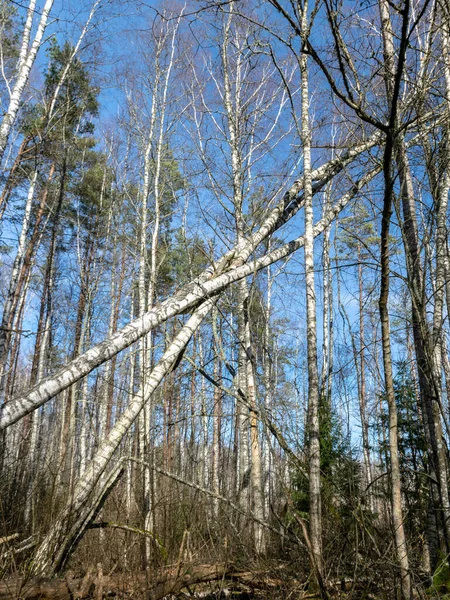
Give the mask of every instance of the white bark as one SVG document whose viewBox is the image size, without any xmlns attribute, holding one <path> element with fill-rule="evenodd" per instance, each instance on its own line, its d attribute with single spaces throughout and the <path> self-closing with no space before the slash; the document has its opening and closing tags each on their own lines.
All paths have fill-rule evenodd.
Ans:
<svg viewBox="0 0 450 600">
<path fill-rule="evenodd" d="M 450 182 L 450 167 L 448 163 L 450 156 L 449 144 L 450 140 L 450 135 L 446 127 L 445 132 L 447 154 L 446 159 L 447 165 L 438 187 L 439 191 L 439 197 L 435 199 L 437 211 L 436 218 L 436 266 L 435 271 L 434 294 L 433 333 L 434 364 L 436 381 L 440 383 L 442 378 L 442 357 L 444 326 L 443 314 L 446 280 L 445 276 L 446 264 L 447 224 L 447 212 L 449 200 Z M 449 14 L 443 14 L 444 22 L 441 29 L 445 85 L 448 115 L 450 113 L 450 31 Z"/>
<path fill-rule="evenodd" d="M 141 231 L 139 277 L 139 311 L 141 316 L 147 311 L 151 310 L 154 304 L 158 271 L 157 261 L 161 220 L 161 187 L 160 183 L 165 137 L 165 125 L 167 106 L 167 98 L 174 61 L 177 35 L 182 11 L 171 31 L 167 31 L 158 42 L 155 61 L 155 82 L 152 92 L 152 100 L 149 132 L 144 163 L 144 177 L 143 198 L 141 222 Z M 150 191 L 151 175 L 153 175 L 153 194 L 154 204 L 153 211 L 154 219 L 151 244 L 151 255 L 148 294 L 146 293 L 145 278 L 147 262 L 147 204 Z M 144 409 L 141 419 L 141 456 L 145 456 L 151 446 L 150 429 L 153 410 L 152 402 L 149 402 Z M 142 385 L 145 386 L 146 370 L 151 363 L 152 349 L 152 336 L 150 331 L 150 335 L 142 338 L 140 346 L 140 358 Z M 145 529 L 153 530 L 153 509 L 151 505 L 150 470 L 145 467 L 143 471 L 145 504 L 148 508 L 145 518 Z M 162 65 L 160 61 L 162 52 L 170 36 L 170 52 L 167 64 Z M 146 556 L 150 561 L 151 549 L 151 539 L 146 538 Z M 155 133 L 157 133 L 155 156 L 152 155 Z M 155 165 L 153 174 L 152 167 L 153 161 Z M 162 78 L 162 89 L 159 90 Z M 158 125 L 158 132 L 154 131 Z"/>
<path fill-rule="evenodd" d="M 16 79 L 15 83 L 11 91 L 9 105 L 0 126 L 0 163 L 1 163 L 8 141 L 10 133 L 16 119 L 22 97 L 23 92 L 28 80 L 30 72 L 35 60 L 38 51 L 41 45 L 43 36 L 46 28 L 49 15 L 53 5 L 53 0 L 46 0 L 42 11 L 33 42 L 28 49 L 36 1 L 30 0 L 27 17 L 24 30 L 22 46 L 20 53 Z"/>
<path fill-rule="evenodd" d="M 248 113 L 248 100 L 245 96 L 246 91 L 244 52 L 239 52 L 234 64 L 229 55 L 246 44 L 245 31 L 243 36 L 234 20 L 235 3 L 231 2 L 229 6 L 229 14 L 225 23 L 221 51 L 224 91 L 223 100 L 227 118 L 229 145 L 231 157 L 232 193 L 236 234 L 236 248 L 241 249 L 246 247 L 246 226 L 243 213 L 244 190 L 246 180 L 250 180 L 250 165 L 244 158 L 245 151 L 243 139 L 251 117 Z M 259 440 L 258 421 L 254 412 L 246 405 L 241 403 L 237 408 L 238 414 L 237 424 L 239 435 L 239 462 L 238 495 L 240 504 L 245 510 L 253 498 L 254 513 L 261 522 L 264 518 L 264 508 L 261 466 L 261 450 Z M 237 384 L 248 400 L 250 407 L 256 409 L 256 389 L 253 370 L 249 313 L 249 304 L 250 300 L 247 282 L 245 278 L 238 283 L 238 334 L 239 350 Z M 263 552 L 265 548 L 264 532 L 259 523 L 255 522 L 255 545 L 257 552 Z M 251 155 L 253 147 L 246 154 Z"/>
<path fill-rule="evenodd" d="M 250 498 L 251 471 L 252 467 L 250 460 L 249 431 L 250 417 L 248 406 L 242 403 L 237 403 L 236 407 L 237 417 L 238 438 L 239 442 L 238 449 L 238 455 L 239 475 L 237 479 L 239 504 L 246 510 L 248 509 Z M 247 353 L 245 332 L 246 328 L 246 318 L 245 313 L 248 309 L 248 296 L 247 281 L 244 279 L 239 282 L 238 295 L 238 341 L 239 345 L 238 354 L 238 368 L 236 380 L 236 387 L 248 398 L 248 388 Z"/>
<path fill-rule="evenodd" d="M 319 419 L 319 378 L 317 356 L 317 335 L 314 260 L 313 196 L 311 158 L 311 132 L 309 118 L 309 91 L 307 54 L 302 53 L 299 59 L 299 63 L 301 75 L 301 137 L 303 153 L 303 183 L 305 211 L 305 238 L 304 249 L 306 296 L 306 324 L 307 346 L 308 380 L 308 399 L 309 485 L 309 532 L 311 544 L 312 560 L 312 568 L 320 585 L 323 567 L 322 548 L 321 484 L 320 432 Z M 300 25 L 301 29 L 302 43 L 306 42 L 309 34 L 308 0 L 304 0 Z"/>
<path fill-rule="evenodd" d="M 36 0 L 30 0 L 29 6 L 27 10 L 27 15 L 25 23 L 20 52 L 19 55 L 17 67 L 17 71 L 19 74 L 22 69 L 29 51 L 29 45 L 36 6 Z"/>
<path fill-rule="evenodd" d="M 255 546 L 257 553 L 263 553 L 266 549 L 266 540 L 264 536 L 264 530 L 259 523 L 264 520 L 264 491 L 262 477 L 262 462 L 259 429 L 259 421 L 257 417 L 257 412 L 256 387 L 254 369 L 252 358 L 252 350 L 249 319 L 247 319 L 245 331 L 245 339 L 247 358 L 246 366 L 247 370 L 247 398 L 253 410 L 250 411 L 250 439 L 251 461 L 251 478 L 253 497 L 253 511 L 258 521 L 255 522 Z"/>
</svg>

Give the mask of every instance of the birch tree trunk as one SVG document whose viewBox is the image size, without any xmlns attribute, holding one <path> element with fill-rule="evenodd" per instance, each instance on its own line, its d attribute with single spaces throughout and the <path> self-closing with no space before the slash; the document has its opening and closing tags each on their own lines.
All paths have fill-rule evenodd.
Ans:
<svg viewBox="0 0 450 600">
<path fill-rule="evenodd" d="M 250 322 L 248 314 L 248 303 L 245 333 L 245 345 L 247 357 L 246 365 L 247 371 L 247 399 L 250 405 L 249 413 L 251 462 L 251 477 L 253 497 L 253 512 L 257 519 L 255 522 L 255 548 L 257 553 L 264 553 L 266 549 L 266 542 L 264 529 L 261 525 L 265 518 L 264 509 L 264 492 L 262 476 L 262 461 L 259 428 L 259 422 L 257 410 L 257 402 L 255 378 L 252 345 L 250 330 Z"/>
<path fill-rule="evenodd" d="M 447 126 L 444 130 L 445 142 L 444 146 L 447 150 L 443 159 L 443 174 L 437 186 L 435 201 L 436 210 L 435 257 L 434 305 L 433 322 L 433 344 L 436 381 L 440 383 L 442 378 L 442 360 L 444 340 L 444 302 L 446 287 L 446 263 L 447 213 L 449 200 L 450 182 L 450 153 L 448 149 L 450 141 L 450 134 Z M 443 63 L 447 106 L 447 114 L 450 114 L 450 7 L 444 2 L 442 8 L 442 15 L 443 25 L 441 29 Z"/>
<path fill-rule="evenodd" d="M 405 58 L 406 30 L 409 20 L 409 3 L 406 3 L 402 12 L 402 38 L 397 67 L 395 64 L 392 31 L 388 1 L 379 0 L 386 65 L 386 75 L 385 80 L 390 112 L 389 119 L 390 130 L 387 134 L 383 160 L 383 169 L 385 186 L 381 233 L 381 281 L 379 306 L 382 335 L 382 344 L 385 387 L 389 413 L 389 451 L 391 470 L 392 517 L 397 558 L 401 571 L 401 589 L 404 600 L 412 600 L 413 591 L 409 569 L 409 564 L 403 520 L 400 465 L 399 460 L 397 416 L 397 408 L 394 390 L 388 302 L 389 296 L 390 263 L 389 234 L 394 188 L 391 170 L 394 156 L 397 149 L 397 161 L 403 154 L 404 147 L 397 137 L 399 96 Z M 407 186 L 407 170 L 399 165 L 403 189 Z M 417 263 L 415 269 L 420 269 Z"/>
<path fill-rule="evenodd" d="M 401 208 L 403 217 L 402 232 L 408 277 L 408 285 L 411 296 L 414 343 L 417 361 L 425 430 L 428 443 L 432 451 L 430 455 L 430 494 L 440 496 L 436 514 L 437 521 L 441 522 L 445 535 L 447 549 L 450 539 L 450 505 L 448 491 L 447 463 L 442 440 L 442 426 L 440 412 L 439 384 L 436 378 L 432 345 L 432 333 L 429 328 L 426 312 L 426 296 L 423 270 L 420 254 L 413 181 L 407 154 L 404 133 L 398 133 L 399 121 L 397 113 L 392 124 L 395 131 L 393 142 L 394 146 L 393 152 L 397 166 L 400 183 Z M 382 24 L 382 30 L 386 68 L 385 80 L 388 98 L 391 104 L 395 91 L 395 50 L 388 0 L 380 0 L 379 5 Z M 403 23 L 409 13 L 410 3 L 406 2 L 402 11 Z M 404 48 L 407 33 L 403 30 L 401 44 Z M 431 488 L 436 480 L 438 489 L 433 492 Z"/>
<path fill-rule="evenodd" d="M 273 392 L 276 386 L 274 380 L 276 370 L 271 352 L 275 353 L 275 344 L 272 345 L 270 337 L 270 322 L 272 306 L 272 292 L 273 280 L 271 268 L 267 267 L 267 296 L 265 310 L 264 349 L 264 363 L 265 411 L 270 411 L 272 406 Z M 264 443 L 264 451 L 263 456 L 264 460 L 263 473 L 264 503 L 264 508 L 265 518 L 269 519 L 271 500 L 275 482 L 272 479 L 272 460 L 270 438 L 270 433 L 265 423 L 264 426 L 264 435 L 263 439 Z M 270 251 L 270 237 L 268 243 L 268 251 Z"/>
<path fill-rule="evenodd" d="M 146 275 L 147 271 L 148 213 L 148 202 L 150 191 L 151 165 L 151 156 L 154 140 L 153 141 L 156 117 L 158 89 L 159 85 L 160 71 L 157 64 L 155 84 L 153 94 L 149 130 L 144 157 L 144 178 L 142 194 L 142 204 L 140 220 L 139 266 L 138 289 L 138 296 L 139 316 L 144 315 L 147 310 L 147 296 Z M 136 431 L 139 442 L 139 455 L 146 459 L 150 450 L 150 414 L 152 406 L 146 405 L 139 417 L 139 426 Z M 150 366 L 148 359 L 152 352 L 151 347 L 152 341 L 151 334 L 142 337 L 139 342 L 139 373 L 138 380 L 141 386 L 145 386 L 148 370 Z M 141 474 L 143 485 L 144 529 L 153 530 L 152 523 L 153 512 L 149 502 L 150 498 L 150 471 L 144 464 Z M 149 562 L 151 551 L 151 540 L 147 538 L 145 542 L 145 561 Z M 159 206 L 156 204 L 156 221 L 159 222 Z M 159 53 L 157 51 L 156 63 L 158 63 Z M 151 252 L 158 251 L 152 247 Z"/>
<path fill-rule="evenodd" d="M 161 178 L 162 174 L 164 145 L 166 138 L 167 98 L 171 81 L 178 29 L 183 10 L 173 25 L 169 25 L 157 43 L 155 62 L 155 80 L 152 92 L 150 123 L 144 160 L 144 178 L 141 226 L 139 277 L 139 311 L 141 316 L 153 308 L 156 296 L 156 288 L 158 272 L 158 258 L 161 221 L 162 199 Z M 146 456 L 151 447 L 150 431 L 153 409 L 152 402 L 145 406 L 141 419 L 141 455 Z M 152 474 L 148 468 L 143 466 L 144 504 L 147 508 L 144 523 L 145 529 L 152 530 L 154 525 L 150 486 Z M 151 363 L 153 352 L 153 338 L 151 333 L 141 339 L 140 359 L 142 383 L 145 387 L 146 370 Z M 154 203 L 152 212 L 154 217 L 151 242 L 149 279 L 147 292 L 145 282 L 147 266 L 147 224 L 148 198 L 152 190 Z M 146 539 L 146 560 L 150 560 L 151 548 L 151 539 Z M 160 62 L 167 45 L 169 55 L 166 63 Z"/>
<path fill-rule="evenodd" d="M 321 394 L 325 402 L 331 402 L 331 379 L 332 363 L 331 356 L 332 350 L 331 335 L 332 313 L 333 309 L 332 298 L 332 283 L 330 253 L 330 227 L 324 231 L 323 238 L 322 262 L 323 276 L 323 313 L 322 370 L 320 379 L 321 383 Z M 331 186 L 328 184 L 325 194 L 326 198 L 323 210 L 323 217 L 331 205 Z"/>
<path fill-rule="evenodd" d="M 320 428 L 319 421 L 319 379 L 317 357 L 316 293 L 315 291 L 314 254 L 313 208 L 312 173 L 311 162 L 311 134 L 309 120 L 309 92 L 307 55 L 302 52 L 299 58 L 299 63 L 301 78 L 301 136 L 303 155 L 303 183 L 305 222 L 305 238 L 304 249 L 306 293 L 306 319 L 308 382 L 308 426 L 307 433 L 308 437 L 309 485 L 309 531 L 312 555 L 312 568 L 320 586 L 323 571 L 322 540 L 321 490 Z M 301 26 L 302 46 L 306 41 L 309 35 L 309 23 L 308 16 L 309 4 L 307 0 L 303 4 L 301 16 Z"/>
<path fill-rule="evenodd" d="M 46 0 L 41 12 L 39 21 L 33 42 L 29 45 L 36 4 L 36 0 L 30 0 L 26 19 L 17 69 L 16 81 L 11 91 L 10 96 L 9 105 L 3 117 L 0 127 L 0 164 L 1 164 L 11 131 L 16 119 L 24 89 L 28 81 L 31 69 L 35 61 L 37 53 L 41 45 L 43 36 L 46 28 L 48 19 L 53 5 L 53 0 Z"/>
<path fill-rule="evenodd" d="M 256 392 L 250 324 L 249 306 L 250 300 L 247 279 L 242 279 L 238 285 L 237 319 L 238 323 L 238 387 L 248 402 L 237 407 L 237 422 L 239 437 L 239 499 L 242 507 L 247 510 L 252 499 L 254 512 L 260 521 L 264 521 L 264 501 L 262 481 L 262 467 L 261 450 L 256 409 Z M 243 157 L 246 113 L 245 104 L 245 65 L 242 52 L 238 52 L 237 59 L 233 62 L 229 55 L 236 48 L 240 50 L 246 37 L 237 30 L 233 31 L 233 26 L 238 27 L 234 21 L 235 4 L 233 1 L 224 27 L 221 55 L 223 68 L 224 94 L 224 105 L 226 110 L 231 160 L 232 188 L 237 249 L 246 247 L 246 225 L 243 213 L 245 181 L 249 168 Z M 264 532 L 259 522 L 255 522 L 255 547 L 257 552 L 264 552 L 265 548 Z"/>
</svg>

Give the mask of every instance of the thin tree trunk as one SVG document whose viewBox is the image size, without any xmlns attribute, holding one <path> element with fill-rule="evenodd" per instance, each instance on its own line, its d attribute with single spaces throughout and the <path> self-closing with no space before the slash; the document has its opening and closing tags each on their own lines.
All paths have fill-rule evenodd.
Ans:
<svg viewBox="0 0 450 600">
<path fill-rule="evenodd" d="M 308 378 L 308 429 L 309 511 L 309 533 L 313 563 L 312 568 L 315 574 L 319 585 L 322 578 L 323 567 L 322 544 L 321 485 L 321 474 L 319 408 L 319 380 L 317 356 L 316 296 L 315 291 L 314 256 L 313 211 L 313 198 L 311 166 L 311 134 L 309 120 L 309 92 L 307 55 L 303 52 L 299 58 L 299 63 L 301 78 L 301 137 L 303 153 L 303 183 L 305 222 L 305 242 L 304 246 L 306 291 L 306 321 Z M 301 15 L 301 25 L 302 44 L 306 42 L 309 32 L 308 12 L 309 4 L 307 0 L 303 4 Z"/>
<path fill-rule="evenodd" d="M 274 362 L 272 353 L 275 353 L 275 347 L 270 338 L 270 324 L 272 305 L 272 290 L 273 280 L 270 266 L 267 270 L 267 296 L 265 312 L 264 348 L 263 359 L 264 365 L 265 409 L 267 412 L 272 410 L 273 393 L 275 386 L 273 381 L 275 373 Z M 270 433 L 265 423 L 264 426 L 264 455 L 263 477 L 264 495 L 264 509 L 265 519 L 269 518 L 273 489 L 275 489 L 275 483 L 272 479 L 272 450 L 269 437 Z M 270 237 L 268 243 L 268 251 L 270 251 Z"/>
<path fill-rule="evenodd" d="M 15 316 L 15 312 L 14 308 L 19 300 L 17 296 L 17 289 L 20 272 L 24 262 L 26 239 L 30 223 L 31 213 L 35 187 L 38 173 L 35 169 L 31 178 L 28 193 L 16 255 L 14 260 L 13 267 L 6 299 L 3 309 L 2 321 L 0 333 L 0 389 L 4 387 L 4 376 L 9 347 L 12 335 L 12 330 Z"/>
<path fill-rule="evenodd" d="M 54 244 L 51 244 L 49 254 L 47 258 L 43 290 L 41 300 L 40 312 L 30 379 L 30 386 L 43 378 L 45 370 L 49 345 L 52 310 Z M 26 503 L 25 514 L 25 522 L 33 533 L 36 525 L 34 515 L 35 495 L 32 491 L 32 483 L 37 477 L 39 473 L 38 448 L 39 441 L 38 436 L 41 415 L 38 410 L 32 416 L 31 436 L 28 459 L 29 469 L 33 476 L 30 480 Z"/>
<path fill-rule="evenodd" d="M 208 417 L 206 403 L 206 382 L 204 378 L 202 378 L 200 392 L 200 423 L 202 435 L 199 443 L 201 454 L 199 478 L 201 485 L 205 486 L 209 486 L 210 463 L 209 459 L 208 444 L 209 439 L 208 430 Z M 198 340 L 199 359 L 201 364 L 205 364 L 205 358 L 201 334 L 200 333 Z"/>
<path fill-rule="evenodd" d="M 15 181 L 15 176 L 16 172 L 19 168 L 23 159 L 23 156 L 27 150 L 28 143 L 30 142 L 30 138 L 26 137 L 22 141 L 18 151 L 17 155 L 11 168 L 9 171 L 7 179 L 0 197 L 0 221 L 2 220 L 6 209 L 11 192 L 13 190 Z"/>
<path fill-rule="evenodd" d="M 365 341 L 364 318 L 363 278 L 363 268 L 361 252 L 361 244 L 358 242 L 358 276 L 359 298 L 359 336 L 360 386 L 359 395 L 362 432 L 363 454 L 364 460 L 366 485 L 369 490 L 369 503 L 371 510 L 373 510 L 372 479 L 372 470 L 370 453 L 369 434 L 369 425 L 367 416 L 366 381 L 365 372 L 366 368 L 365 361 Z"/>
<path fill-rule="evenodd" d="M 222 404 L 222 391 L 217 387 L 215 387 L 213 401 L 214 401 L 213 414 L 213 448 L 212 471 L 212 490 L 216 495 L 220 495 L 220 473 L 221 457 L 220 453 L 221 447 L 221 426 Z M 221 378 L 221 372 L 222 364 L 218 353 L 216 352 L 214 363 L 214 379 L 220 382 Z M 214 497 L 213 504 L 213 516 L 216 521 L 219 516 L 219 501 Z M 212 317 L 215 322 L 217 328 L 218 314 L 214 308 Z"/>
<path fill-rule="evenodd" d="M 86 244 L 83 258 L 80 258 L 80 271 L 81 277 L 80 288 L 75 325 L 74 340 L 72 355 L 72 361 L 81 354 L 84 346 L 88 323 L 88 316 L 90 308 L 90 282 L 93 254 L 93 240 L 88 240 Z M 76 469 L 76 444 L 78 437 L 76 433 L 77 413 L 79 413 L 78 406 L 79 386 L 76 384 L 70 388 L 67 399 L 63 431 L 63 438 L 62 442 L 65 449 L 65 454 L 62 484 L 68 484 L 70 490 L 72 487 L 75 479 Z"/>
<path fill-rule="evenodd" d="M 73 48 L 69 58 L 62 72 L 58 82 L 55 88 L 48 112 L 48 122 L 51 121 L 57 100 L 62 87 L 67 78 L 71 66 L 80 49 L 82 42 L 89 30 L 90 24 L 101 3 L 104 0 L 95 0 L 91 8 L 90 12 L 78 38 L 77 42 Z"/>
<path fill-rule="evenodd" d="M 397 410 L 394 390 L 390 333 L 389 311 L 388 306 L 390 270 L 389 232 L 394 190 L 394 185 L 391 172 L 394 154 L 398 146 L 396 142 L 398 118 L 398 106 L 401 80 L 403 73 L 405 53 L 405 40 L 409 15 L 409 1 L 405 5 L 403 13 L 402 38 L 397 68 L 395 66 L 392 28 L 387 0 L 379 0 L 386 67 L 385 81 L 390 110 L 389 121 L 390 129 L 386 136 L 386 140 L 383 161 L 383 169 L 385 186 L 382 218 L 380 259 L 381 263 L 381 282 L 379 304 L 382 338 L 383 361 L 385 381 L 385 389 L 389 412 L 389 442 L 391 474 L 392 517 L 397 558 L 401 571 L 401 589 L 404 600 L 411 600 L 413 592 L 409 569 L 409 564 L 403 520 L 400 467 L 398 445 Z M 402 169 L 401 177 L 407 175 Z"/>
<path fill-rule="evenodd" d="M 382 223 L 381 242 L 381 264 L 382 274 L 379 304 L 382 333 L 383 362 L 385 377 L 385 391 L 387 399 L 389 412 L 389 440 L 391 475 L 392 501 L 392 515 L 397 556 L 401 571 L 401 587 L 404 600 L 411 600 L 412 594 L 409 566 L 403 520 L 401 489 L 401 481 L 398 446 L 397 410 L 393 383 L 392 360 L 390 338 L 390 329 L 388 307 L 389 285 L 389 223 L 391 216 L 391 204 L 390 195 L 392 191 L 387 187 Z M 390 160 L 387 168 L 390 169 Z"/>
<path fill-rule="evenodd" d="M 255 521 L 255 546 L 257 553 L 265 553 L 266 547 L 265 530 L 259 523 L 264 521 L 264 499 L 262 475 L 262 466 L 261 449 L 258 422 L 255 378 L 252 347 L 250 331 L 250 322 L 248 312 L 248 300 L 246 310 L 245 344 L 247 357 L 247 400 L 250 405 L 249 415 L 250 435 L 251 465 L 251 477 L 253 497 L 253 512 L 258 521 Z"/>
</svg>

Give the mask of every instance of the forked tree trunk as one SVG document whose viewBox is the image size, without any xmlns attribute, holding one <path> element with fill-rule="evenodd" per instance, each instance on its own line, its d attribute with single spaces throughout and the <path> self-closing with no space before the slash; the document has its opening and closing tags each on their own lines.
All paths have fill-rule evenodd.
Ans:
<svg viewBox="0 0 450 600">
<path fill-rule="evenodd" d="M 434 363 L 435 355 L 433 351 L 432 332 L 429 327 L 426 311 L 426 289 L 420 253 L 413 180 L 407 155 L 404 132 L 396 132 L 399 128 L 399 120 L 396 113 L 392 122 L 396 137 L 392 140 L 393 146 L 393 155 L 397 165 L 400 185 L 401 210 L 403 219 L 402 232 L 408 278 L 408 285 L 411 297 L 414 344 L 418 369 L 421 401 L 426 439 L 430 447 L 430 476 L 429 480 L 430 494 L 439 498 L 436 515 L 436 521 L 442 523 L 447 549 L 450 541 L 450 505 L 448 491 L 447 463 L 442 438 L 442 427 L 440 411 L 440 384 L 437 378 Z M 392 26 L 388 0 L 379 0 L 386 69 L 385 81 L 388 98 L 392 101 L 395 85 L 395 51 Z M 405 4 L 404 15 L 409 7 L 409 2 Z M 402 38 L 401 43 L 405 44 L 406 40 Z"/>
<path fill-rule="evenodd" d="M 239 439 L 239 465 L 238 490 L 240 505 L 247 510 L 252 500 L 255 514 L 262 522 L 264 518 L 264 504 L 262 480 L 261 450 L 256 412 L 256 393 L 250 325 L 249 305 L 250 301 L 247 279 L 243 279 L 239 282 L 237 290 L 238 300 L 237 304 L 238 340 L 239 345 L 237 382 L 239 390 L 247 398 L 247 403 L 241 403 L 237 408 L 237 423 Z M 232 188 L 236 237 L 236 246 L 243 249 L 247 245 L 243 203 L 245 182 L 248 175 L 243 155 L 245 154 L 244 139 L 246 111 L 244 91 L 245 65 L 240 58 L 235 63 L 230 57 L 236 47 L 240 47 L 244 41 L 239 32 L 235 14 L 235 3 L 231 2 L 224 27 L 221 49 L 221 56 L 223 68 L 224 102 L 228 127 L 228 144 L 230 149 L 231 159 Z M 265 548 L 264 530 L 255 522 L 255 547 L 258 552 L 263 552 Z"/>
</svg>

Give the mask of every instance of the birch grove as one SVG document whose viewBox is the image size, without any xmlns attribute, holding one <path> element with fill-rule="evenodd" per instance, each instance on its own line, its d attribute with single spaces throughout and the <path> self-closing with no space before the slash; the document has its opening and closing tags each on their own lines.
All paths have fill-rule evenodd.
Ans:
<svg viewBox="0 0 450 600">
<path fill-rule="evenodd" d="M 332 0 L 258 3 L 248 0 L 135 4 L 88 0 L 82 4 L 30 0 L 28 5 L 0 3 L 0 98 L 4 107 L 0 128 L 0 274 L 2 278 L 0 345 L 0 547 L 1 597 L 36 593 L 55 598 L 65 584 L 70 597 L 102 597 L 122 591 L 134 597 L 166 598 L 169 594 L 307 597 L 441 598 L 448 590 L 450 534 L 448 474 L 450 360 L 449 355 L 450 266 L 448 236 L 449 156 L 450 10 L 445 0 L 379 0 L 371 4 Z"/>
</svg>

